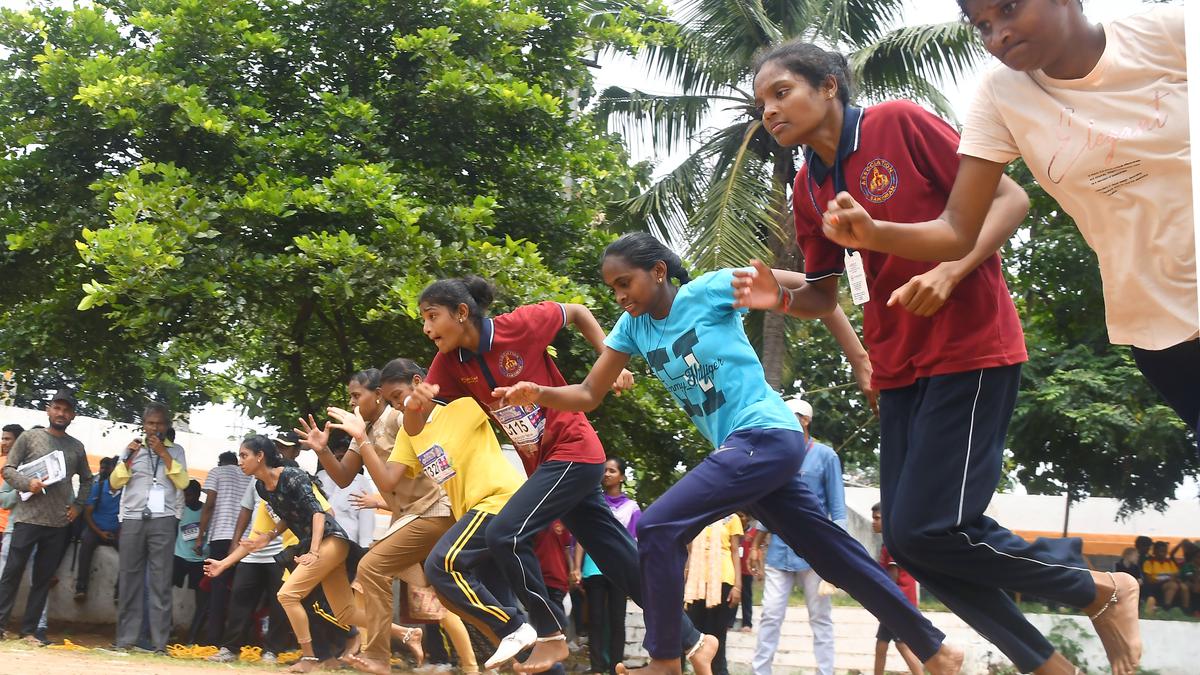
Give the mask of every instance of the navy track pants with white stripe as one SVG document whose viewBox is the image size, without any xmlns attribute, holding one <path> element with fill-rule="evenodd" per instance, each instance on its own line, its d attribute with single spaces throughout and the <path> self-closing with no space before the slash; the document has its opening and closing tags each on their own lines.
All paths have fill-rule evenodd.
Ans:
<svg viewBox="0 0 1200 675">
<path fill-rule="evenodd" d="M 1041 538 L 1029 543 L 984 514 L 1001 476 L 1006 433 L 1020 383 L 1020 364 L 923 378 L 907 387 L 882 391 L 880 401 L 881 435 L 880 481 L 884 540 L 892 556 L 937 598 L 1003 652 L 1024 673 L 1042 665 L 1054 652 L 1053 646 L 1026 619 L 1004 590 L 1028 594 L 1079 608 L 1092 604 L 1097 590 L 1082 555 L 1080 538 Z"/>
</svg>

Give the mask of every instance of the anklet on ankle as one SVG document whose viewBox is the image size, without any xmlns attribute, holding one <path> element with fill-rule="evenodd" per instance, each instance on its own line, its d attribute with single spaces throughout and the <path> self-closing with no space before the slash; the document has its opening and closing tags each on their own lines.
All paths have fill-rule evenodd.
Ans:
<svg viewBox="0 0 1200 675">
<path fill-rule="evenodd" d="M 1118 602 L 1118 587 L 1114 576 L 1112 572 L 1106 572 L 1114 585 L 1114 589 L 1110 598 L 1098 612 L 1090 617 L 1093 622 L 1106 612 L 1110 607 Z"/>
<path fill-rule="evenodd" d="M 542 643 L 552 642 L 557 641 L 566 641 L 566 635 L 561 633 L 553 636 L 541 637 L 536 638 L 535 642 Z"/>
<path fill-rule="evenodd" d="M 700 638 L 689 650 L 686 655 L 686 659 L 691 659 L 700 649 L 704 645 L 705 639 L 708 635 L 703 633 Z"/>
</svg>

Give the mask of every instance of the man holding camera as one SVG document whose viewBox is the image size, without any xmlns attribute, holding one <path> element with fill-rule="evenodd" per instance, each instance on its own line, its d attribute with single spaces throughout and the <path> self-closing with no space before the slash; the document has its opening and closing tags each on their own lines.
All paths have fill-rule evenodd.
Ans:
<svg viewBox="0 0 1200 675">
<path fill-rule="evenodd" d="M 171 589 L 174 551 L 178 522 L 183 503 L 183 492 L 189 481 L 183 447 L 173 444 L 169 410 L 160 403 L 149 403 L 143 414 L 144 437 L 131 442 L 110 477 L 111 489 L 124 489 L 121 501 L 121 524 L 119 536 L 119 587 L 118 618 L 115 647 L 119 649 L 139 649 L 164 654 L 172 624 Z M 150 645 L 142 647 L 136 645 L 143 617 L 143 600 L 148 596 Z"/>
</svg>

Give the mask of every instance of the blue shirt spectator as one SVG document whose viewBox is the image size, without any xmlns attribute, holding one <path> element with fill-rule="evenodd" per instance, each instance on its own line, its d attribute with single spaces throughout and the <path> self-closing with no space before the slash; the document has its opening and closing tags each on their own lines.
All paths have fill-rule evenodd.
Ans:
<svg viewBox="0 0 1200 675">
<path fill-rule="evenodd" d="M 847 520 L 841 463 L 836 453 L 829 446 L 810 440 L 808 449 L 800 471 L 801 480 L 814 494 L 819 502 L 824 505 L 830 518 L 844 530 L 847 526 Z M 792 572 L 809 571 L 810 565 L 785 544 L 780 537 L 771 537 L 766 556 L 766 564 L 777 569 Z"/>
<path fill-rule="evenodd" d="M 112 491 L 108 476 L 103 479 L 92 484 L 87 504 L 93 507 L 92 518 L 96 525 L 101 529 L 108 532 L 114 532 L 118 530 L 119 524 L 118 516 L 120 507 L 121 495 L 121 490 Z"/>
</svg>

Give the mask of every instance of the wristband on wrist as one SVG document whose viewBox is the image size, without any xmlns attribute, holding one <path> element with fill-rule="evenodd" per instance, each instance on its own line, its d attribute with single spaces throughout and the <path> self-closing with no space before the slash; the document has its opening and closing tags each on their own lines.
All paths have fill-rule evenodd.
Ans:
<svg viewBox="0 0 1200 675">
<path fill-rule="evenodd" d="M 793 299 L 792 291 L 781 284 L 777 286 L 778 290 L 778 295 L 775 310 L 781 313 L 787 313 L 789 309 Z"/>
</svg>

